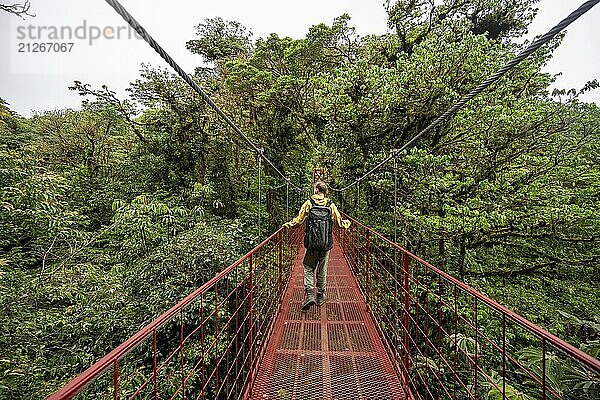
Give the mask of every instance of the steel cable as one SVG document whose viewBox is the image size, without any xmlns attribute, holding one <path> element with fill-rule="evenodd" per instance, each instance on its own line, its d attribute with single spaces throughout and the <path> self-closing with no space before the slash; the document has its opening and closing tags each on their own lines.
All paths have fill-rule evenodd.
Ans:
<svg viewBox="0 0 600 400">
<path fill-rule="evenodd" d="M 455 114 L 459 110 L 467 103 L 487 88 L 494 83 L 542 46 L 550 41 L 559 33 L 580 17 L 586 13 L 593 7 L 598 4 L 600 0 L 588 0 L 544 35 L 533 42 L 525 49 L 514 58 L 487 79 L 481 83 L 416 135 L 400 148 L 394 151 L 386 158 L 366 173 L 352 183 L 341 189 L 330 188 L 335 191 L 344 191 L 363 180 L 384 165 L 394 158 L 394 156 L 411 146 L 421 137 Z"/>
<path fill-rule="evenodd" d="M 105 0 L 141 37 L 166 61 L 193 90 L 197 92 L 206 103 L 234 130 L 237 134 L 241 136 L 248 145 L 286 181 L 296 188 L 301 189 L 293 184 L 290 179 L 273 164 L 270 159 L 266 157 L 259 147 L 232 121 L 191 77 L 177 63 L 158 43 L 132 15 L 122 6 L 118 0 Z"/>
<path fill-rule="evenodd" d="M 361 207 L 360 194 L 360 181 L 358 181 L 357 186 L 357 215 L 360 216 Z"/>
<path fill-rule="evenodd" d="M 262 158 L 259 153 L 257 157 L 258 171 L 258 237 L 261 238 L 261 206 L 261 176 Z"/>
</svg>

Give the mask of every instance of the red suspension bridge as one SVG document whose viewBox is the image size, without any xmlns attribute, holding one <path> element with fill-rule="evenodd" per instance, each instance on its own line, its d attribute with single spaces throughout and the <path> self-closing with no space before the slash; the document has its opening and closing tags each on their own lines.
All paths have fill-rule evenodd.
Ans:
<svg viewBox="0 0 600 400">
<path fill-rule="evenodd" d="M 600 361 L 567 343 L 411 253 L 374 230 L 353 219 L 350 231 L 338 231 L 331 255 L 327 303 L 305 313 L 299 312 L 302 293 L 301 268 L 301 230 L 277 232 L 94 364 L 54 394 L 49 399 L 91 398 L 138 399 L 504 399 L 600 399 Z M 355 184 L 360 191 L 360 183 L 380 167 L 393 160 L 418 139 L 451 117 L 454 113 L 589 10 L 600 0 L 589 0 L 466 95 L 403 146 L 348 186 L 334 190 L 342 193 Z M 106 0 L 257 154 L 260 166 L 263 161 L 286 181 L 286 187 L 301 191 L 241 130 L 116 0 Z M 556 374 L 558 366 L 568 373 Z"/>
<path fill-rule="evenodd" d="M 599 398 L 600 361 L 572 346 L 402 248 L 374 230 L 353 219 L 351 230 L 337 232 L 331 259 L 327 286 L 328 302 L 307 312 L 300 312 L 303 291 L 301 270 L 302 266 L 301 229 L 290 231 L 279 230 L 255 248 L 105 356 L 53 395 L 49 399 L 90 398 L 141 399 L 477 399 L 515 399 L 520 390 L 522 399 L 571 399 Z M 556 382 L 554 370 L 558 364 L 568 367 L 573 382 L 567 394 L 561 382 Z M 525 352 L 536 357 L 523 357 Z"/>
</svg>

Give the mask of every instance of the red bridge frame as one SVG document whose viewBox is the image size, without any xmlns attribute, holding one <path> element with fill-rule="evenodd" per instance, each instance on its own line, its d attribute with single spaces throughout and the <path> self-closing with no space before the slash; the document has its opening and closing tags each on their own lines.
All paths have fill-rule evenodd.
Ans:
<svg viewBox="0 0 600 400">
<path fill-rule="evenodd" d="M 517 385 L 527 394 L 544 400 L 560 397 L 559 388 L 547 380 L 547 370 L 555 362 L 563 362 L 582 376 L 598 381 L 600 373 L 600 361 L 567 343 L 404 249 L 365 225 L 349 217 L 352 221 L 351 230 L 335 232 L 381 336 L 410 399 L 476 399 L 485 391 L 497 391 L 506 399 L 507 387 Z M 88 397 L 139 398 L 173 398 L 191 396 L 199 399 L 242 398 L 254 381 L 254 376 L 262 358 L 301 242 L 302 228 L 286 232 L 280 229 L 251 251 L 124 342 L 54 394 L 49 399 L 69 399 L 80 393 Z M 539 355 L 537 360 L 522 358 L 523 349 Z"/>
<path fill-rule="evenodd" d="M 568 366 L 582 378 L 600 383 L 600 361 L 555 336 L 493 300 L 406 250 L 379 233 L 349 216 L 344 216 L 353 222 L 350 231 L 338 231 L 340 242 L 382 337 L 405 384 L 406 393 L 416 399 L 476 399 L 484 391 L 496 391 L 506 400 L 507 385 L 519 384 L 523 393 L 542 400 L 564 398 L 557 387 L 547 379 L 548 369 L 558 362 Z M 578 389 L 583 392 L 575 398 L 593 398 L 593 394 L 582 391 L 599 390 L 593 387 Z M 538 356 L 538 360 L 523 357 L 524 348 Z"/>
</svg>

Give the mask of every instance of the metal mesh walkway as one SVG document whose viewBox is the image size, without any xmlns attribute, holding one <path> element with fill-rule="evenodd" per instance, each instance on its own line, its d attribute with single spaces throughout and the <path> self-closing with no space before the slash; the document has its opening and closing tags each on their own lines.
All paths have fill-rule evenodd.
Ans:
<svg viewBox="0 0 600 400">
<path fill-rule="evenodd" d="M 353 399 L 405 399 L 401 385 L 370 316 L 360 291 L 340 248 L 337 240 L 330 254 L 327 284 L 327 302 L 321 307 L 313 306 L 307 313 L 300 310 L 303 297 L 303 281 L 302 252 L 298 255 L 292 277 L 264 357 L 256 376 L 250 399 L 299 399 Z"/>
</svg>

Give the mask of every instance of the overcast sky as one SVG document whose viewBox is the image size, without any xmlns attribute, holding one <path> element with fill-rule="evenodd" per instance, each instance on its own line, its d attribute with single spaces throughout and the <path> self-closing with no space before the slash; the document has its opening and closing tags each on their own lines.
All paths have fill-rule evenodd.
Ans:
<svg viewBox="0 0 600 400">
<path fill-rule="evenodd" d="M 129 35 L 124 21 L 103 0 L 31 0 L 32 10 L 37 17 L 24 20 L 0 12 L 0 97 L 6 100 L 14 110 L 27 117 L 34 111 L 79 106 L 81 100 L 75 92 L 68 91 L 67 87 L 75 80 L 91 83 L 95 86 L 105 84 L 123 96 L 128 83 L 138 77 L 140 64 L 147 63 L 163 67 L 164 63 L 145 42 Z M 336 16 L 347 13 L 352 17 L 351 24 L 356 27 L 358 35 L 381 34 L 388 31 L 383 0 L 309 0 L 290 2 L 278 0 L 256 0 L 252 1 L 224 0 L 213 2 L 193 0 L 181 0 L 169 2 L 154 0 L 122 0 L 122 4 L 133 14 L 186 71 L 192 71 L 202 60 L 185 49 L 185 42 L 195 36 L 194 27 L 207 18 L 218 16 L 228 20 L 236 20 L 252 30 L 254 40 L 274 32 L 281 36 L 304 37 L 309 26 L 322 22 L 330 24 Z M 564 41 L 546 70 L 554 74 L 563 72 L 556 85 L 562 88 L 581 87 L 590 79 L 600 79 L 600 5 L 571 25 Z M 529 38 L 545 33 L 584 1 L 542 0 L 538 6 L 540 10 L 530 29 Z M 65 40 L 56 42 L 74 42 L 71 53 L 30 53 L 25 44 L 35 42 L 39 34 L 46 39 L 54 26 L 59 29 L 64 26 L 74 30 L 72 34 L 86 35 L 86 39 Z M 98 32 L 100 28 L 109 36 L 122 35 L 119 39 L 99 38 L 90 42 L 90 36 Z M 600 103 L 600 89 L 586 95 L 585 100 Z M 70 34 L 66 28 L 62 34 Z"/>
</svg>

